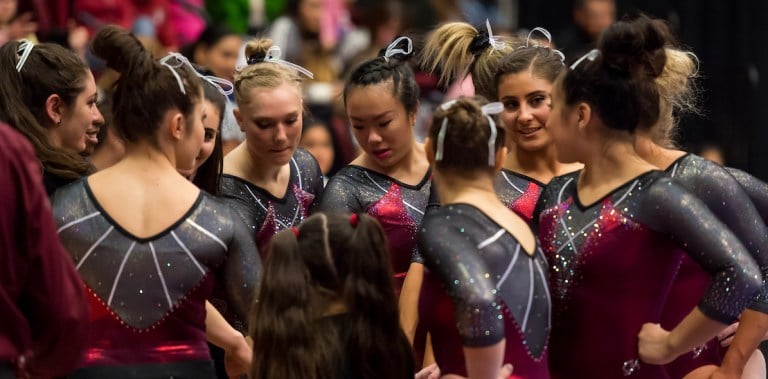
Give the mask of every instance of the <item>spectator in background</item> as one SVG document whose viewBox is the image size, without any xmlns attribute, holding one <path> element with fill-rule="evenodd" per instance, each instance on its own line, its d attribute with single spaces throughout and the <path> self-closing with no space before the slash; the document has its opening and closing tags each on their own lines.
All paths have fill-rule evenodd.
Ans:
<svg viewBox="0 0 768 379">
<path fill-rule="evenodd" d="M 0 175 L 4 179 L 0 192 L 3 203 L 0 213 L 0 378 L 6 379 L 20 377 L 47 377 L 67 374 L 77 364 L 84 344 L 88 314 L 82 284 L 69 256 L 60 243 L 49 204 L 42 185 L 39 166 L 32 147 L 23 136 L 7 125 L 0 124 Z"/>
<path fill-rule="evenodd" d="M 31 13 L 25 13 L 17 16 L 18 4 L 18 0 L 0 0 L 0 45 L 8 41 L 24 38 L 34 40 L 35 34 L 38 28 L 38 24 L 32 20 L 33 17 Z"/>
<path fill-rule="evenodd" d="M 591 49 L 595 48 L 597 40 L 601 33 L 616 21 L 616 4 L 615 0 L 575 0 L 573 12 L 573 25 L 565 27 L 559 34 L 556 39 L 558 48 L 568 57 L 572 60 L 582 56 Z"/>
<path fill-rule="evenodd" d="M 225 24 L 234 31 L 241 34 L 245 34 L 248 30 L 249 25 L 250 5 L 251 0 L 205 0 L 205 7 L 211 17 L 210 23 L 221 23 Z"/>
<path fill-rule="evenodd" d="M 330 130 L 324 123 L 315 121 L 316 122 L 307 122 L 302 129 L 302 134 L 300 142 L 300 146 L 310 152 L 317 161 L 323 175 L 324 183 L 326 185 L 334 162 L 335 154 L 334 145 Z"/>
</svg>

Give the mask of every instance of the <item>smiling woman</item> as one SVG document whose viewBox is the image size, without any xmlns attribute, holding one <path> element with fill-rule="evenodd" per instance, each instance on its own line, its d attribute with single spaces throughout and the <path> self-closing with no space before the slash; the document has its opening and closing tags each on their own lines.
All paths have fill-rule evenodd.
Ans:
<svg viewBox="0 0 768 379">
<path fill-rule="evenodd" d="M 225 157 L 224 174 L 221 180 L 221 194 L 230 201 L 251 230 L 261 251 L 265 253 L 267 244 L 276 231 L 300 224 L 308 214 L 316 198 L 322 193 L 323 185 L 322 175 L 315 159 L 305 150 L 298 147 L 302 126 L 303 102 L 301 94 L 301 80 L 295 66 L 278 58 L 278 48 L 272 46 L 272 42 L 267 39 L 250 42 L 245 48 L 249 64 L 235 76 L 235 96 L 239 109 L 234 112 L 240 129 L 246 136 L 246 140 Z"/>
<path fill-rule="evenodd" d="M 56 189 L 91 172 L 90 165 L 78 154 L 86 150 L 86 131 L 103 123 L 103 117 L 96 106 L 97 94 L 95 81 L 90 71 L 74 53 L 58 45 L 45 43 L 34 45 L 27 41 L 5 43 L 0 50 L 0 118 L 19 130 L 34 146 L 36 154 L 44 169 L 44 181 L 48 194 L 52 195 Z"/>
</svg>

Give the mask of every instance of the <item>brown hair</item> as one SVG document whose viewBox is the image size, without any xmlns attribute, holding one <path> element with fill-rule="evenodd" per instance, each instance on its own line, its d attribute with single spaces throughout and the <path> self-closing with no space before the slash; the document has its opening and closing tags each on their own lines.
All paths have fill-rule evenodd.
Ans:
<svg viewBox="0 0 768 379">
<path fill-rule="evenodd" d="M 698 106 L 698 97 L 700 90 L 696 82 L 698 75 L 698 62 L 691 53 L 674 48 L 666 47 L 666 61 L 662 74 L 655 80 L 660 96 L 660 117 L 658 122 L 650 127 L 651 137 L 654 142 L 665 147 L 674 147 L 677 121 L 677 115 L 684 113 L 700 114 L 701 112 Z"/>
<path fill-rule="evenodd" d="M 510 53 L 502 58 L 495 73 L 495 82 L 497 86 L 503 77 L 514 74 L 529 71 L 535 76 L 546 80 L 553 83 L 564 69 L 564 64 L 561 56 L 554 50 L 550 48 L 542 46 L 523 46 Z"/>
<path fill-rule="evenodd" d="M 202 81 L 204 98 L 213 104 L 219 113 L 218 125 L 219 129 L 214 142 L 214 147 L 210 156 L 197 170 L 193 179 L 193 183 L 207 192 L 215 196 L 219 196 L 220 183 L 221 175 L 223 171 L 223 150 L 222 135 L 223 121 L 225 117 L 226 103 L 226 99 L 216 86 L 207 81 Z"/>
<path fill-rule="evenodd" d="M 248 42 L 245 48 L 245 55 L 250 64 L 235 74 L 234 91 L 236 101 L 240 107 L 250 103 L 252 90 L 256 88 L 275 88 L 283 84 L 288 84 L 292 86 L 296 89 L 300 97 L 302 93 L 301 84 L 302 80 L 297 71 L 289 67 L 276 63 L 263 61 L 272 45 L 272 39 L 261 39 Z"/>
<path fill-rule="evenodd" d="M 666 60 L 665 47 L 668 41 L 668 35 L 666 26 L 643 15 L 637 15 L 625 19 L 610 26 L 602 35 L 598 45 L 599 55 L 593 60 L 584 59 L 571 70 L 566 70 L 559 81 L 564 94 L 565 104 L 570 105 L 583 101 L 589 104 L 608 128 L 632 132 L 638 127 L 649 128 L 658 121 L 660 113 L 660 100 L 658 87 L 655 81 L 662 73 Z"/>
<path fill-rule="evenodd" d="M 460 97 L 447 109 L 439 107 L 435 110 L 429 135 L 433 151 L 437 152 L 438 137 L 444 120 L 447 120 L 443 144 L 443 155 L 441 160 L 435 162 L 436 168 L 441 171 L 448 171 L 461 175 L 465 175 L 480 171 L 493 172 L 494 168 L 489 165 L 489 155 L 488 142 L 491 136 L 491 132 L 489 120 L 482 112 L 482 106 L 488 102 L 480 96 Z M 494 121 L 498 133 L 494 142 L 496 152 L 504 146 L 506 130 L 496 115 L 489 115 Z"/>
<path fill-rule="evenodd" d="M 85 159 L 78 154 L 55 146 L 49 141 L 45 126 L 50 122 L 45 107 L 47 98 L 53 94 L 59 95 L 65 106 L 73 106 L 79 93 L 84 90 L 88 68 L 74 53 L 56 44 L 42 43 L 34 46 L 20 71 L 15 70 L 19 60 L 18 53 L 20 42 L 11 41 L 0 47 L 0 92 L 0 119 L 14 127 L 29 140 L 34 147 L 36 155 L 47 172 L 65 178 L 75 179 L 90 173 L 92 168 Z"/>
<path fill-rule="evenodd" d="M 152 55 L 133 34 L 119 27 L 110 25 L 100 30 L 93 39 L 92 50 L 95 55 L 105 60 L 107 65 L 121 74 L 115 85 L 112 108 L 114 124 L 121 138 L 128 143 L 136 143 L 142 141 L 150 141 L 153 145 L 157 145 L 156 133 L 167 111 L 177 109 L 187 117 L 192 114 L 194 107 L 202 98 L 200 80 L 190 67 L 173 58 L 168 61 L 172 69 L 155 61 Z M 186 94 L 182 92 L 174 73 L 180 77 Z"/>
<path fill-rule="evenodd" d="M 446 85 L 465 76 L 471 73 L 476 94 L 495 101 L 497 99 L 496 70 L 502 58 L 521 44 L 519 39 L 510 37 L 494 37 L 505 43 L 504 49 L 495 49 L 492 45 L 487 32 L 484 27 L 480 30 L 465 22 L 453 22 L 442 25 L 429 34 L 425 45 L 421 53 L 420 64 L 423 69 L 430 73 L 439 73 L 439 81 L 441 85 Z"/>
<path fill-rule="evenodd" d="M 412 358 L 409 346 L 399 325 L 397 303 L 393 286 L 393 276 L 383 231 L 376 220 L 365 214 L 353 215 L 334 213 L 317 213 L 306 219 L 296 230 L 287 229 L 279 232 L 272 237 L 258 298 L 250 317 L 251 335 L 254 341 L 252 378 L 334 378 L 340 361 L 350 368 L 352 376 L 360 378 L 392 378 L 412 375 Z M 341 346 L 340 339 L 333 329 L 317 327 L 318 320 L 325 315 L 329 302 L 341 300 L 346 307 L 349 335 L 346 346 Z M 392 343 L 392 337 L 399 338 L 398 343 Z"/>
</svg>

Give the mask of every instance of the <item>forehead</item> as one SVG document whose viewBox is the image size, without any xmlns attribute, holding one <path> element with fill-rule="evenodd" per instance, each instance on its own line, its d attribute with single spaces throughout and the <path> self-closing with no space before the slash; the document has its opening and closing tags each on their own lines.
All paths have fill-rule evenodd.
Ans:
<svg viewBox="0 0 768 379">
<path fill-rule="evenodd" d="M 548 80 L 535 75 L 529 70 L 527 70 L 522 72 L 513 74 L 505 75 L 499 83 L 498 94 L 500 98 L 506 96 L 524 96 L 527 94 L 538 91 L 549 92 L 553 89 L 553 84 Z"/>
<path fill-rule="evenodd" d="M 346 103 L 347 112 L 350 117 L 355 117 L 362 118 L 371 117 L 386 112 L 404 108 L 399 100 L 393 94 L 393 90 L 391 81 L 365 86 L 355 86 L 350 89 L 347 94 Z"/>
<path fill-rule="evenodd" d="M 296 88 L 287 84 L 283 84 L 277 87 L 271 88 L 258 87 L 251 90 L 251 94 L 250 101 L 242 110 L 249 112 L 254 115 L 261 117 L 279 117 L 292 112 L 296 112 L 300 110 L 302 106 L 302 100 Z"/>
</svg>

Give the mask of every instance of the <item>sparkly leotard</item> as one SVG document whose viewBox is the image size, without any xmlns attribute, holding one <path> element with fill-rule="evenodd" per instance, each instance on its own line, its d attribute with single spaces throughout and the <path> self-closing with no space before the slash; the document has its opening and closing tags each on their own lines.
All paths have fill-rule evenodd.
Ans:
<svg viewBox="0 0 768 379">
<path fill-rule="evenodd" d="M 467 375 L 462 347 L 486 347 L 506 339 L 504 362 L 514 364 L 513 378 L 549 378 L 547 363 L 547 346 L 550 327 L 550 304 L 545 259 L 538 245 L 532 255 L 526 252 L 513 236 L 475 207 L 467 204 L 455 204 L 444 206 L 431 212 L 425 217 L 417 238 L 426 268 L 420 299 L 420 322 L 430 331 L 435 358 L 443 374 Z"/>
<path fill-rule="evenodd" d="M 544 184 L 534 179 L 507 169 L 502 169 L 495 179 L 494 188 L 499 198 L 509 209 L 513 211 L 525 220 L 530 226 L 532 219 L 534 210 Z"/>
<path fill-rule="evenodd" d="M 620 378 L 628 374 L 635 378 L 669 378 L 664 367 L 642 364 L 637 361 L 637 334 L 645 322 L 658 322 L 682 255 L 681 246 L 710 275 L 711 284 L 697 306 L 708 317 L 723 323 L 732 322 L 748 304 L 761 285 L 761 274 L 741 243 L 701 202 L 660 171 L 650 171 L 622 185 L 600 200 L 590 205 L 581 204 L 576 191 L 579 172 L 557 177 L 544 189 L 534 214 L 541 245 L 550 267 L 550 285 L 553 303 L 553 323 L 549 353 L 551 374 L 555 378 Z"/>
<path fill-rule="evenodd" d="M 752 255 L 764 274 L 768 271 L 768 237 L 766 228 L 749 198 L 737 181 L 723 168 L 710 161 L 692 154 L 686 154 L 668 167 L 666 171 L 675 181 L 700 199 L 718 219 L 728 226 Z M 673 328 L 686 317 L 704 293 L 710 282 L 709 275 L 705 272 L 690 258 L 685 256 L 682 262 L 662 315 L 661 324 L 666 330 Z M 720 366 L 724 352 L 717 340 L 713 339 L 703 347 L 685 354 L 666 367 L 671 378 L 681 378 L 700 366 L 711 364 Z M 768 298 L 765 285 L 763 289 L 750 305 L 750 308 L 762 312 L 768 312 Z"/>
<path fill-rule="evenodd" d="M 741 170 L 728 167 L 726 169 L 739 183 L 746 192 L 759 213 L 764 222 L 768 224 L 768 184 Z"/>
<path fill-rule="evenodd" d="M 427 171 L 420 183 L 414 186 L 403 183 L 390 177 L 356 165 L 348 165 L 335 174 L 329 182 L 319 206 L 320 211 L 342 211 L 360 213 L 367 213 L 379 221 L 387 237 L 391 263 L 395 272 L 398 294 L 411 261 L 421 261 L 416 244 L 416 235 L 427 205 L 430 194 L 431 172 Z"/>
<path fill-rule="evenodd" d="M 316 161 L 309 152 L 301 148 L 297 148 L 289 162 L 290 170 L 290 177 L 286 192 L 282 198 L 278 198 L 267 191 L 241 178 L 232 175 L 224 174 L 221 179 L 221 196 L 229 201 L 251 230 L 263 259 L 267 251 L 268 242 L 275 233 L 283 229 L 298 225 L 308 216 L 315 201 L 322 194 L 323 188 L 322 174 Z"/>
<path fill-rule="evenodd" d="M 261 271 L 261 263 L 249 231 L 227 204 L 201 191 L 195 203 L 182 218 L 162 232 L 147 238 L 136 237 L 116 223 L 101 207 L 88 186 L 87 178 L 59 189 L 54 198 L 53 209 L 62 242 L 71 255 L 87 289 L 91 318 L 85 353 L 80 368 L 101 368 L 93 377 L 124 377 L 123 372 L 150 366 L 156 371 L 154 377 L 160 377 L 167 365 L 210 361 L 205 332 L 205 300 L 209 298 L 215 286 L 220 287 L 235 314 L 244 319 L 248 312 Z M 205 377 L 206 372 L 201 372 L 198 377 Z"/>
</svg>

